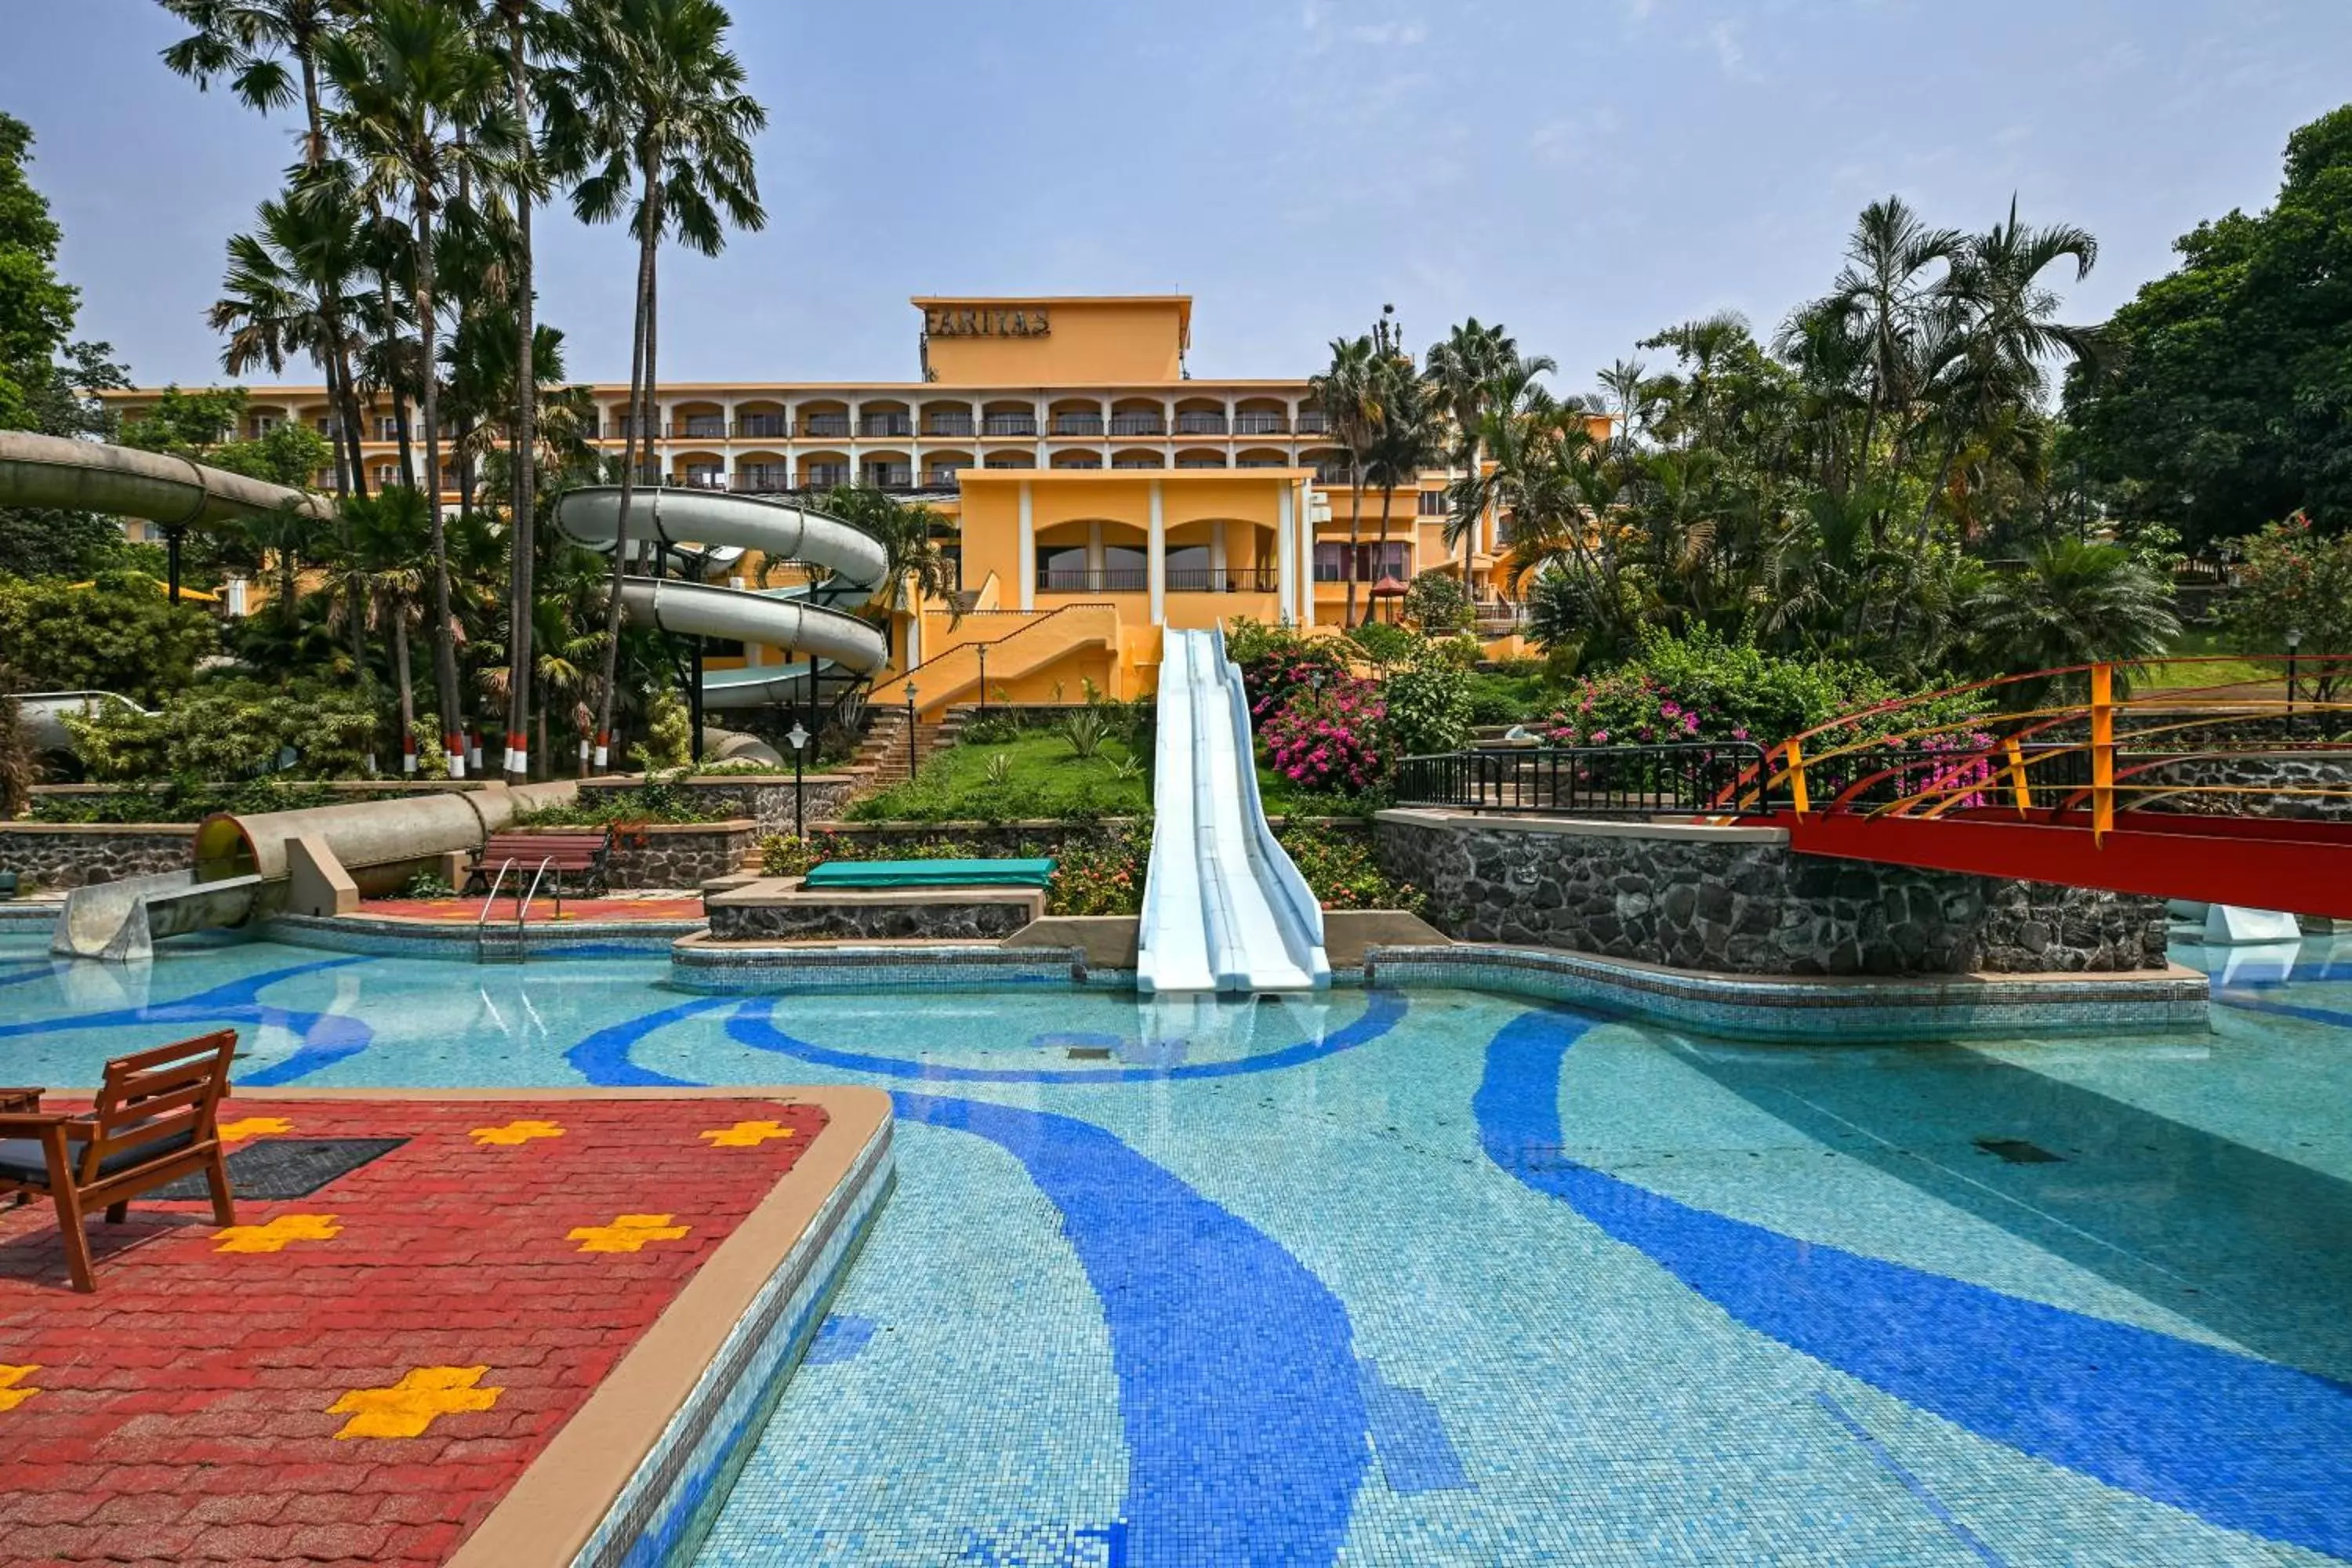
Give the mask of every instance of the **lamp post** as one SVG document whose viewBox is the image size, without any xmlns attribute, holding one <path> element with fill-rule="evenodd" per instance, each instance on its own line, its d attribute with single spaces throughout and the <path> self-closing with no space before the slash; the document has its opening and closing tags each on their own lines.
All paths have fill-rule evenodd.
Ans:
<svg viewBox="0 0 2352 1568">
<path fill-rule="evenodd" d="M 908 742 L 908 780 L 913 780 L 916 775 L 919 757 L 918 745 L 918 710 L 917 706 L 918 689 L 916 683 L 910 679 L 904 688 L 907 703 Z"/>
<path fill-rule="evenodd" d="M 987 679 L 986 675 L 987 642 L 982 641 L 974 645 L 978 660 L 980 693 L 979 701 L 979 713 L 984 717 L 987 710 Z"/>
<path fill-rule="evenodd" d="M 804 837 L 804 808 L 803 795 L 804 760 L 803 748 L 811 737 L 797 718 L 786 737 L 793 749 L 794 774 L 795 837 Z"/>
<path fill-rule="evenodd" d="M 2291 626 L 2284 636 L 2287 651 L 2286 672 L 2286 713 L 2287 728 L 2291 737 L 2295 731 L 2294 709 L 2297 695 L 2298 651 L 2304 634 L 2299 626 Z"/>
</svg>

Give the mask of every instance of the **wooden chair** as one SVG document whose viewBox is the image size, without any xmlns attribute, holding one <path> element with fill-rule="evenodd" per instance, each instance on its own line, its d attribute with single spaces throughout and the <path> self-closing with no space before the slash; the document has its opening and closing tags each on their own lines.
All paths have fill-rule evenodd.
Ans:
<svg viewBox="0 0 2352 1568">
<path fill-rule="evenodd" d="M 225 1030 L 110 1060 L 92 1110 L 79 1116 L 33 1110 L 0 1114 L 0 1190 L 47 1194 L 55 1205 L 73 1286 L 83 1293 L 96 1290 L 84 1215 L 101 1205 L 110 1225 L 125 1220 L 131 1197 L 200 1170 L 205 1173 L 216 1222 L 224 1227 L 236 1223 L 217 1121 L 218 1104 L 229 1090 L 229 1068 L 236 1041 L 236 1032 Z M 37 1107 L 40 1090 L 18 1090 Z"/>
<path fill-rule="evenodd" d="M 608 828 L 569 833 L 491 834 L 478 853 L 468 877 L 466 891 L 486 890 L 499 868 L 511 861 L 517 874 L 504 889 L 520 900 L 542 864 L 551 873 L 557 913 L 561 914 L 564 875 L 574 874 L 579 893 L 603 892 L 608 880 L 612 835 Z"/>
</svg>

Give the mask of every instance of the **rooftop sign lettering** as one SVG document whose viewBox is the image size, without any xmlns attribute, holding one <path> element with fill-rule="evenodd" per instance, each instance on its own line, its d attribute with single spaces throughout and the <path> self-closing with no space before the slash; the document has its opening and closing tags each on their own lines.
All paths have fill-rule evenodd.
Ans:
<svg viewBox="0 0 2352 1568">
<path fill-rule="evenodd" d="M 929 307 L 925 311 L 925 331 L 932 338 L 964 337 L 1043 337 L 1050 334 L 1050 317 L 1046 308 L 1034 306 L 1018 308 L 981 306 L 970 308 Z"/>
</svg>

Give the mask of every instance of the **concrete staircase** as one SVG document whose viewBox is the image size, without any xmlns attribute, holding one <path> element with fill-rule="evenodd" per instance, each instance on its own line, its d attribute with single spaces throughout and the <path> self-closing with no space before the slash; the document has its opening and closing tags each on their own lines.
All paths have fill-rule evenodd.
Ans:
<svg viewBox="0 0 2352 1568">
<path fill-rule="evenodd" d="M 908 719 L 904 707 L 876 706 L 869 709 L 866 733 L 849 761 L 832 772 L 849 774 L 858 780 L 846 800 L 855 802 L 906 782 L 908 776 Z M 919 723 L 916 738 L 917 768 L 941 750 L 956 744 L 971 710 L 951 709 L 942 721 Z M 755 843 L 743 860 L 743 870 L 760 872 L 760 850 Z"/>
</svg>

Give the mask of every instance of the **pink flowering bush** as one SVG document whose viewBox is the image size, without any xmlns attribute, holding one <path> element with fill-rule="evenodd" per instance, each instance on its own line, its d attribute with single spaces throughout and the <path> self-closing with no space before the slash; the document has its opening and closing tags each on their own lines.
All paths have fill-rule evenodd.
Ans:
<svg viewBox="0 0 2352 1568">
<path fill-rule="evenodd" d="M 1348 675 L 1316 685 L 1292 687 L 1281 705 L 1255 717 L 1271 766 L 1302 790 L 1339 794 L 1359 794 L 1378 783 L 1387 761 L 1386 707 L 1375 684 Z"/>
</svg>

